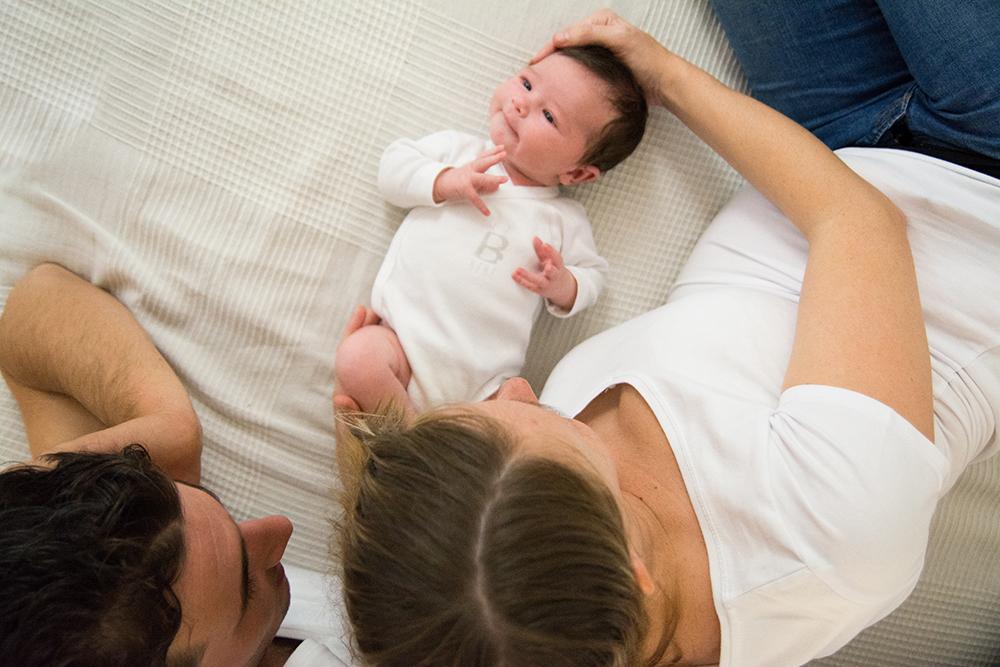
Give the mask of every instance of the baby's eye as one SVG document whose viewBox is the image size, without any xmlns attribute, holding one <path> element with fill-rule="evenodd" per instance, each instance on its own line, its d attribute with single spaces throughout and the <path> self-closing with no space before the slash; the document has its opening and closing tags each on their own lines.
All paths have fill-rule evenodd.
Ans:
<svg viewBox="0 0 1000 667">
<path fill-rule="evenodd" d="M 553 116 L 551 112 L 547 110 L 543 110 L 543 114 L 546 120 L 551 124 L 555 125 L 555 121 Z"/>
<path fill-rule="evenodd" d="M 525 78 L 522 78 L 522 84 L 526 90 L 530 91 L 532 90 L 532 86 L 530 82 Z"/>
</svg>

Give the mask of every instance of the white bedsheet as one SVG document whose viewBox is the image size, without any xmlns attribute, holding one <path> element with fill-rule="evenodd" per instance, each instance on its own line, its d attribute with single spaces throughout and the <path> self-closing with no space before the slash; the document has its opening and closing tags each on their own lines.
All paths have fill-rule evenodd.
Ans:
<svg viewBox="0 0 1000 667">
<path fill-rule="evenodd" d="M 237 518 L 281 512 L 296 523 L 286 562 L 318 572 L 328 572 L 329 519 L 334 515 L 331 412 L 332 360 L 340 329 L 355 304 L 365 301 L 383 254 L 405 212 L 382 202 L 374 185 L 378 156 L 391 140 L 447 128 L 483 133 L 487 98 L 498 81 L 514 72 L 554 30 L 600 6 L 598 2 L 429 0 L 278 2 L 191 0 L 68 0 L 0 4 L 0 305 L 17 277 L 36 262 L 53 259 L 115 294 L 135 314 L 190 390 L 205 431 L 204 484 L 217 492 Z M 538 389 L 552 366 L 576 341 L 660 303 L 700 231 L 739 183 L 738 177 L 673 118 L 657 110 L 638 153 L 598 183 L 571 190 L 588 208 L 599 248 L 611 264 L 608 286 L 596 308 L 564 322 L 545 316 L 537 327 L 525 374 Z M 1000 541 L 997 513 L 1000 464 L 973 468 L 940 513 L 925 580 L 906 606 L 828 662 L 841 665 L 946 656 L 963 664 L 987 663 L 1000 644 L 1000 568 L 992 557 Z M 742 86 L 739 69 L 705 1 L 623 0 L 610 6 L 731 85 Z M 20 417 L 6 390 L 0 392 L 0 461 L 26 456 Z"/>
</svg>

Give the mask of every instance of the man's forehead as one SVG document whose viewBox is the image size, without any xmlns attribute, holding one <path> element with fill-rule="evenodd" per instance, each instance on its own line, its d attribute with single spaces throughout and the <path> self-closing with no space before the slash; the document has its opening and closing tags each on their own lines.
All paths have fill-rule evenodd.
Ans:
<svg viewBox="0 0 1000 667">
<path fill-rule="evenodd" d="M 241 615 L 245 604 L 246 559 L 241 532 L 232 517 L 215 494 L 201 487 L 180 482 L 178 486 L 185 520 L 186 557 L 176 587 L 179 593 L 198 597 L 197 604 L 207 597 L 213 598 L 204 602 L 217 603 L 215 610 L 230 615 L 230 607 Z"/>
<path fill-rule="evenodd" d="M 233 519 L 215 494 L 201 487 L 181 482 L 176 482 L 181 501 L 184 522 L 188 556 L 194 554 L 197 558 L 208 557 L 214 558 L 223 556 L 229 546 L 236 546 L 238 529 Z"/>
</svg>

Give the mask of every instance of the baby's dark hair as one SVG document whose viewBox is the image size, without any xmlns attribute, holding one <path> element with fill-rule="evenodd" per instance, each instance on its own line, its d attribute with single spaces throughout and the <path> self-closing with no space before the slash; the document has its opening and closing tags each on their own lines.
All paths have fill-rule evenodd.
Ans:
<svg viewBox="0 0 1000 667">
<path fill-rule="evenodd" d="M 607 48 L 591 45 L 560 49 L 555 53 L 574 60 L 608 84 L 611 93 L 610 100 L 618 115 L 603 128 L 587 149 L 581 163 L 585 165 L 595 165 L 603 172 L 610 170 L 631 154 L 639 144 L 643 136 L 648 116 L 648 107 L 642 90 L 630 69 Z"/>
</svg>

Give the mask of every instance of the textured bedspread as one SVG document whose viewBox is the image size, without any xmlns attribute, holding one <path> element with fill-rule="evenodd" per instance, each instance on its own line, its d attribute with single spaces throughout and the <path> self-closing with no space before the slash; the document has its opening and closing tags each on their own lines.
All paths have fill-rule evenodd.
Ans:
<svg viewBox="0 0 1000 667">
<path fill-rule="evenodd" d="M 484 133 L 487 100 L 497 82 L 513 73 L 554 30 L 600 6 L 571 0 L 486 2 L 435 0 L 276 2 L 188 0 L 2 1 L 0 9 L 0 306 L 17 277 L 40 260 L 56 261 L 117 295 L 140 320 L 190 391 L 205 430 L 204 484 L 217 492 L 238 518 L 281 511 L 297 525 L 286 559 L 299 566 L 325 572 L 335 485 L 330 402 L 333 357 L 340 330 L 353 306 L 366 301 L 378 266 L 404 211 L 383 203 L 374 185 L 378 158 L 390 140 L 448 128 Z M 598 246 L 611 265 L 608 286 L 596 308 L 564 322 L 545 315 L 537 326 L 525 374 L 538 389 L 557 359 L 577 341 L 659 304 L 701 230 L 740 182 L 736 175 L 674 119 L 657 110 L 638 153 L 596 184 L 571 191 L 589 210 Z M 987 664 L 1000 659 L 1000 457 L 970 470 L 939 511 L 925 577 L 908 603 L 825 664 Z M 740 71 L 705 1 L 631 0 L 609 4 L 615 9 L 730 85 L 742 86 Z M 0 461 L 18 460 L 27 455 L 17 409 L 5 388 L 0 393 Z"/>
</svg>

